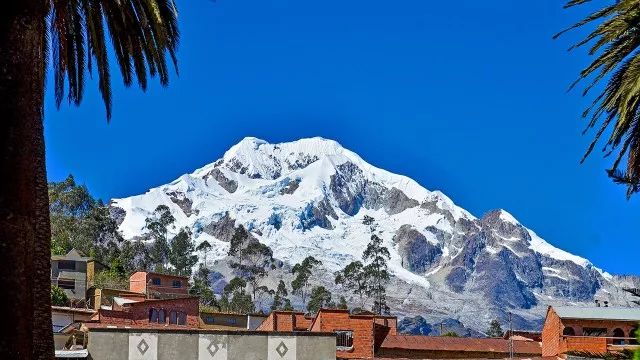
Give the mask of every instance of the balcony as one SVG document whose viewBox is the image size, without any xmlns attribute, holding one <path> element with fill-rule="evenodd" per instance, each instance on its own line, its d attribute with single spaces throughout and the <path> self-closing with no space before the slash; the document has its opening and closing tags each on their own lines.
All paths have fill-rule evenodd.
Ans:
<svg viewBox="0 0 640 360">
<path fill-rule="evenodd" d="M 598 353 L 613 352 L 627 350 L 635 350 L 640 347 L 636 339 L 631 337 L 616 337 L 594 336 L 563 336 L 562 338 L 566 346 L 566 352 L 587 352 Z"/>
</svg>

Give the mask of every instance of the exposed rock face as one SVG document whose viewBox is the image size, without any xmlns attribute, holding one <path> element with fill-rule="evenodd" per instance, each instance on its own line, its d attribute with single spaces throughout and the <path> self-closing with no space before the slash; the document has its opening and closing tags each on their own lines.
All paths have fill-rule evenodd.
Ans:
<svg viewBox="0 0 640 360">
<path fill-rule="evenodd" d="M 402 266 L 411 271 L 418 274 L 425 273 L 432 265 L 436 263 L 438 259 L 442 254 L 442 250 L 438 246 L 434 245 L 427 240 L 425 236 L 416 230 L 410 225 L 405 224 L 399 228 L 395 235 L 394 240 L 398 245 L 398 249 L 402 259 Z"/>
<path fill-rule="evenodd" d="M 328 201 L 325 199 L 317 203 L 310 202 L 300 215 L 300 222 L 303 230 L 308 230 L 315 226 L 318 226 L 331 231 L 333 227 L 329 218 L 330 217 L 337 221 L 338 217 Z"/>
<path fill-rule="evenodd" d="M 192 210 L 193 201 L 187 197 L 186 197 L 184 193 L 172 192 L 168 192 L 167 194 L 170 198 L 170 200 L 180 207 L 187 217 L 194 213 L 197 215 L 200 212 L 197 210 Z"/>
<path fill-rule="evenodd" d="M 280 190 L 280 194 L 283 195 L 287 194 L 291 195 L 292 194 L 298 189 L 300 182 L 299 180 L 291 180 L 285 187 Z"/>
<path fill-rule="evenodd" d="M 384 207 L 386 212 L 391 215 L 400 213 L 409 208 L 415 207 L 419 205 L 419 202 L 406 196 L 403 192 L 394 187 L 389 190 L 386 194 L 385 199 L 385 205 Z"/>
<path fill-rule="evenodd" d="M 459 321 L 455 319 L 448 318 L 438 323 L 429 323 L 426 319 L 421 316 L 416 316 L 414 317 L 406 317 L 398 322 L 398 331 L 402 334 L 413 335 L 440 336 L 441 331 L 444 333 L 449 332 L 453 332 L 457 334 L 461 337 L 483 337 L 482 333 L 466 327 Z"/>
<path fill-rule="evenodd" d="M 230 217 L 227 212 L 220 220 L 211 222 L 202 228 L 202 231 L 222 241 L 229 243 L 235 231 L 235 220 Z"/>
<path fill-rule="evenodd" d="M 116 206 L 112 206 L 111 202 L 108 203 L 109 211 L 111 217 L 115 222 L 117 226 L 120 226 L 124 220 L 124 219 L 126 215 L 126 211 L 125 210 L 121 208 Z"/>
<path fill-rule="evenodd" d="M 237 189 L 238 185 L 236 181 L 229 179 L 224 175 L 220 169 L 215 168 L 203 177 L 206 181 L 210 177 L 216 180 L 221 187 L 230 193 L 234 193 Z"/>
</svg>

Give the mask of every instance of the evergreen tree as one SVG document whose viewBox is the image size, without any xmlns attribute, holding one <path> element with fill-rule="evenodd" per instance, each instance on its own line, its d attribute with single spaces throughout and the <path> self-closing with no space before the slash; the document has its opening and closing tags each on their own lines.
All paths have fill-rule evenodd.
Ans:
<svg viewBox="0 0 640 360">
<path fill-rule="evenodd" d="M 193 266 L 197 263 L 198 259 L 197 255 L 194 255 L 195 247 L 194 243 L 191 237 L 191 231 L 187 227 L 180 229 L 179 233 L 173 238 L 169 255 L 169 263 L 174 267 L 176 275 L 190 277 L 191 275 Z"/>
<path fill-rule="evenodd" d="M 267 275 L 267 271 L 265 267 L 272 258 L 272 250 L 267 246 L 261 243 L 254 241 L 247 245 L 244 251 L 245 263 L 246 264 L 242 265 L 236 263 L 232 263 L 232 267 L 237 267 L 241 275 L 247 282 L 250 286 L 254 301 L 256 301 L 257 291 L 261 286 L 264 279 Z"/>
<path fill-rule="evenodd" d="M 308 294 L 309 281 L 312 274 L 313 268 L 322 264 L 322 262 L 318 260 L 311 256 L 307 256 L 301 263 L 295 264 L 291 272 L 297 276 L 294 279 L 291 284 L 293 294 L 298 295 L 302 298 L 303 308 L 306 304 L 306 298 Z"/>
<path fill-rule="evenodd" d="M 69 306 L 69 299 L 63 289 L 57 286 L 52 284 L 51 287 L 51 305 L 56 306 Z"/>
<path fill-rule="evenodd" d="M 359 261 L 354 261 L 349 264 L 341 271 L 335 273 L 335 284 L 340 284 L 344 289 L 352 292 L 358 296 L 360 300 L 360 306 L 364 308 L 370 281 L 369 273 L 364 271 L 364 265 Z"/>
<path fill-rule="evenodd" d="M 295 310 L 291 303 L 289 299 L 284 299 L 284 305 L 282 309 L 284 311 L 293 311 Z"/>
<path fill-rule="evenodd" d="M 390 278 L 387 268 L 387 260 L 390 259 L 390 254 L 387 248 L 382 245 L 382 239 L 375 234 L 371 236 L 371 240 L 363 254 L 363 259 L 370 262 L 363 268 L 366 275 L 370 280 L 370 285 L 367 293 L 374 298 L 373 312 L 380 315 L 389 313 L 389 308 L 386 302 L 386 284 Z"/>
<path fill-rule="evenodd" d="M 249 232 L 241 224 L 234 232 L 230 241 L 230 247 L 228 253 L 228 255 L 234 258 L 239 267 L 242 267 L 243 265 L 245 249 L 248 244 L 249 240 Z"/>
<path fill-rule="evenodd" d="M 335 304 L 331 305 L 331 293 L 323 286 L 315 286 L 312 290 L 307 308 L 308 312 L 313 314 L 317 313 L 321 308 L 326 308 L 335 307 Z"/>
<path fill-rule="evenodd" d="M 154 241 L 151 251 L 151 256 L 153 260 L 153 265 L 156 267 L 160 266 L 165 267 L 169 256 L 170 250 L 168 239 L 168 229 L 173 226 L 175 219 L 171 213 L 169 207 L 165 205 L 158 205 L 154 211 L 151 217 L 146 218 L 145 223 L 150 232 L 150 234 Z"/>
<path fill-rule="evenodd" d="M 273 301 L 271 307 L 270 306 L 271 311 L 279 310 L 283 310 L 286 301 L 290 301 L 286 297 L 288 296 L 288 292 L 285 284 L 283 280 L 280 280 L 276 290 L 273 297 Z"/>
<path fill-rule="evenodd" d="M 204 240 L 197 246 L 196 251 L 203 253 L 204 257 L 204 265 L 206 268 L 207 264 L 207 255 L 209 251 L 210 251 L 212 247 L 210 243 L 208 241 Z"/>
<path fill-rule="evenodd" d="M 238 313 L 249 313 L 255 311 L 255 305 L 252 300 L 250 295 L 245 292 L 247 284 L 243 279 L 235 277 L 225 286 L 221 303 L 221 307 L 224 306 L 223 310 Z"/>
<path fill-rule="evenodd" d="M 460 336 L 456 333 L 452 331 L 449 331 L 445 333 L 441 336 L 448 337 L 458 337 Z"/>
<path fill-rule="evenodd" d="M 341 296 L 337 305 L 338 310 L 339 309 L 343 309 L 346 310 L 348 309 L 348 305 L 345 297 L 343 296 Z"/>
<path fill-rule="evenodd" d="M 216 299 L 212 290 L 210 286 L 210 282 L 209 278 L 210 274 L 210 270 L 201 263 L 198 268 L 193 277 L 193 280 L 190 288 L 189 289 L 189 294 L 193 296 L 198 296 L 200 301 L 200 305 L 215 308 L 219 308 L 220 305 L 216 302 Z"/>
<path fill-rule="evenodd" d="M 504 336 L 504 332 L 498 320 L 494 319 L 495 320 L 492 320 L 488 329 L 487 330 L 486 334 L 488 337 L 492 337 L 496 338 L 500 337 L 500 338 Z"/>
</svg>

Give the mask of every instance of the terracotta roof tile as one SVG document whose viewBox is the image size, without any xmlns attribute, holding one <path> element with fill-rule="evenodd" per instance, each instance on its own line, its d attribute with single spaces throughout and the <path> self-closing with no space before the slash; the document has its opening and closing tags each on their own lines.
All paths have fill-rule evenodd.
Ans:
<svg viewBox="0 0 640 360">
<path fill-rule="evenodd" d="M 419 336 L 403 335 L 388 335 L 380 346 L 384 348 L 444 351 L 492 352 L 499 353 L 509 353 L 509 341 L 502 339 L 461 338 L 447 337 Z M 535 355 L 543 353 L 539 343 L 530 341 L 514 341 L 514 349 L 515 354 L 530 354 Z"/>
</svg>

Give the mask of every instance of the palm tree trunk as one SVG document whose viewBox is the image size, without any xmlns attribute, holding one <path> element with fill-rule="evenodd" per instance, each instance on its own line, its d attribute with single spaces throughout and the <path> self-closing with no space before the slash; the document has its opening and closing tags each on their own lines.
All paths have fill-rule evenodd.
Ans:
<svg viewBox="0 0 640 360">
<path fill-rule="evenodd" d="M 50 302 L 50 230 L 45 159 L 43 117 L 44 79 L 44 34 L 46 2 L 41 0 L 22 0 L 4 2 L 0 16 L 0 226 L 0 288 L 3 292 L 0 299 L 3 318 L 0 324 L 0 359 L 50 359 L 54 358 Z"/>
</svg>

